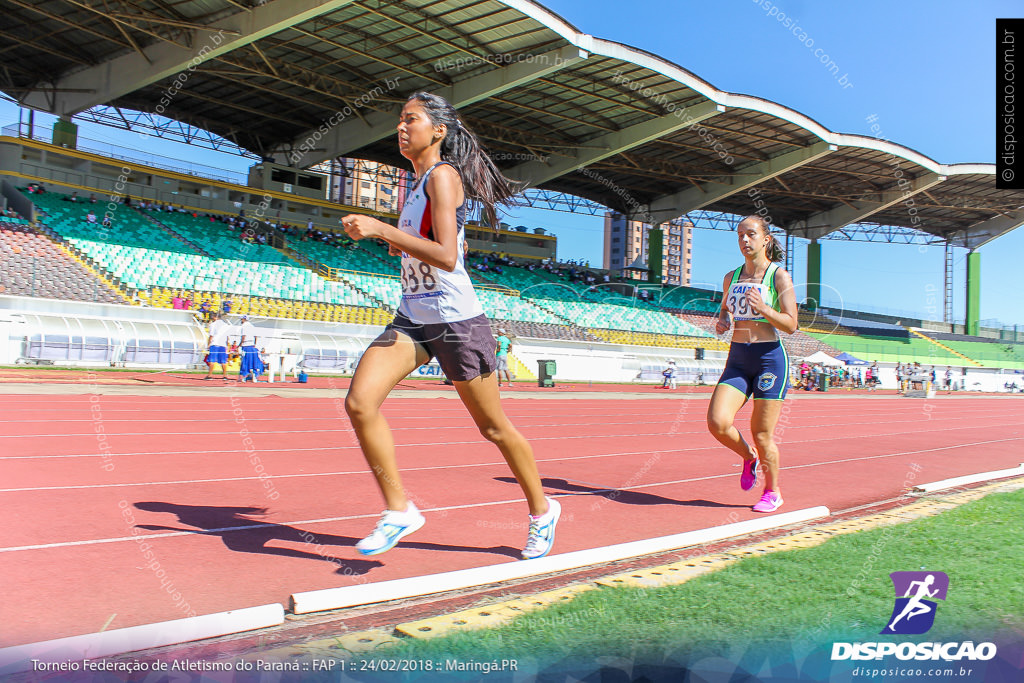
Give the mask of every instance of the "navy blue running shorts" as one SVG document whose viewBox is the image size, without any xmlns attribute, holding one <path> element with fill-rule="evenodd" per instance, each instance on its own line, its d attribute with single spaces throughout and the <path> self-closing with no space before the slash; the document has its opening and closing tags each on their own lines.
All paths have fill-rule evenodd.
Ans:
<svg viewBox="0 0 1024 683">
<path fill-rule="evenodd" d="M 784 400 L 788 387 L 789 363 L 787 354 L 780 340 L 765 342 L 743 343 L 732 342 L 724 372 L 719 380 L 719 384 L 726 384 L 740 391 L 746 396 L 756 399 Z"/>
</svg>

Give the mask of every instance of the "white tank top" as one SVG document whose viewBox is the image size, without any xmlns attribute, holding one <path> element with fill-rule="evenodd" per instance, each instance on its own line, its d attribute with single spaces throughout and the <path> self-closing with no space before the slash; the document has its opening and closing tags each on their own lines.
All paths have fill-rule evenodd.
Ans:
<svg viewBox="0 0 1024 683">
<path fill-rule="evenodd" d="M 465 201 L 456 209 L 457 239 L 457 261 L 453 271 L 449 272 L 436 268 L 403 252 L 401 262 L 402 297 L 398 312 L 413 322 L 423 324 L 460 321 L 476 317 L 484 313 L 474 290 L 464 262 L 465 218 Z M 427 181 L 431 172 L 438 166 L 449 162 L 438 162 L 424 173 L 410 192 L 402 209 L 398 228 L 404 232 L 425 239 L 435 239 L 432 227 L 431 201 L 426 192 Z"/>
</svg>

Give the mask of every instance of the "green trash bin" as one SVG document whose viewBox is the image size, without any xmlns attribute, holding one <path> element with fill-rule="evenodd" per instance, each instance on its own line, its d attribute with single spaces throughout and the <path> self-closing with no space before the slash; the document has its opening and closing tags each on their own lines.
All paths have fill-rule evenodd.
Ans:
<svg viewBox="0 0 1024 683">
<path fill-rule="evenodd" d="M 554 378 L 556 370 L 556 362 L 553 360 L 538 360 L 538 387 L 555 387 Z"/>
<path fill-rule="evenodd" d="M 829 376 L 823 372 L 819 377 L 819 391 L 826 392 L 828 391 L 829 383 Z"/>
</svg>

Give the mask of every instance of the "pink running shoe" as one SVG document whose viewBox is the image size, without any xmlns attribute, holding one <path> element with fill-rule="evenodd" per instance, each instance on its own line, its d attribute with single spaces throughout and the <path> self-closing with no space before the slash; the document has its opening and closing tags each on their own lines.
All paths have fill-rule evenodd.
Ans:
<svg viewBox="0 0 1024 683">
<path fill-rule="evenodd" d="M 753 507 L 753 511 L 765 513 L 774 512 L 782 506 L 783 500 L 780 494 L 772 490 L 766 489 L 761 498 Z"/>
<path fill-rule="evenodd" d="M 756 484 L 757 480 L 758 460 L 755 456 L 753 460 L 743 461 L 740 482 L 741 489 L 745 491 L 752 489 Z"/>
</svg>

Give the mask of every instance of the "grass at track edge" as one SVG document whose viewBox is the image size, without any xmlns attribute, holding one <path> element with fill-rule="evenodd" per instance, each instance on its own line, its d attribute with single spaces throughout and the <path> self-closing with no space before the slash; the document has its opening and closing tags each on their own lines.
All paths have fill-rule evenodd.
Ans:
<svg viewBox="0 0 1024 683">
<path fill-rule="evenodd" d="M 491 629 L 462 632 L 429 640 L 409 640 L 379 653 L 381 658 L 499 660 L 514 656 L 538 669 L 579 658 L 592 662 L 596 656 L 646 662 L 689 661 L 716 656 L 734 660 L 752 648 L 763 651 L 826 648 L 834 641 L 857 642 L 907 639 L 879 635 L 892 611 L 894 594 L 888 574 L 895 571 L 943 570 L 951 579 L 947 599 L 939 602 L 934 628 L 917 640 L 984 642 L 1006 633 L 1024 636 L 1024 489 L 1006 493 L 995 493 L 935 516 L 891 526 L 836 536 L 819 546 L 749 558 L 678 585 L 658 588 L 604 588 L 583 593 L 571 601 L 523 615 L 508 625 Z"/>
</svg>

